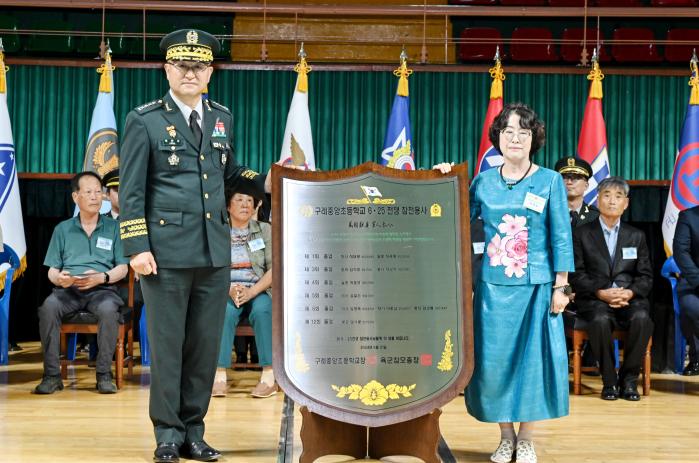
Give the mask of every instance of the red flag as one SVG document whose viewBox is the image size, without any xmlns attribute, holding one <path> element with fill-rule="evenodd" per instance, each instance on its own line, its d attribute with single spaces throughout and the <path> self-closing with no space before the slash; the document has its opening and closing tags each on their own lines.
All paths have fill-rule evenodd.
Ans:
<svg viewBox="0 0 699 463">
<path fill-rule="evenodd" d="M 477 160 L 473 176 L 475 176 L 488 169 L 499 166 L 503 163 L 502 155 L 495 148 L 490 141 L 488 135 L 490 127 L 497 116 L 503 109 L 503 86 L 502 82 L 506 79 L 500 62 L 498 53 L 496 51 L 496 65 L 488 71 L 493 79 L 491 87 L 489 103 L 484 122 Z"/>
<path fill-rule="evenodd" d="M 610 169 L 607 151 L 607 144 L 606 127 L 602 112 L 602 86 L 601 82 L 604 77 L 594 55 L 593 60 L 593 68 L 587 78 L 592 81 L 581 128 L 577 152 L 578 157 L 585 160 L 591 165 L 593 174 L 589 181 L 589 185 L 584 197 L 586 204 L 595 204 L 597 200 L 597 186 L 601 180 L 610 176 Z"/>
</svg>

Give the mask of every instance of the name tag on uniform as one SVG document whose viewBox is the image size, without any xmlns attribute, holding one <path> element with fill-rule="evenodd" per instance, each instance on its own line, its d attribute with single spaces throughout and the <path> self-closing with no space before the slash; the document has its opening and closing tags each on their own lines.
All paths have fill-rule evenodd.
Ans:
<svg viewBox="0 0 699 463">
<path fill-rule="evenodd" d="M 524 207 L 539 213 L 542 213 L 544 209 L 546 203 L 546 199 L 530 192 L 528 192 L 525 197 L 524 202 Z"/>
<path fill-rule="evenodd" d="M 97 248 L 109 251 L 112 249 L 113 240 L 103 237 L 98 237 L 97 240 L 96 246 Z"/>
<path fill-rule="evenodd" d="M 628 260 L 637 259 L 637 248 L 635 247 L 626 247 L 622 248 L 622 256 L 624 260 Z"/>
<path fill-rule="evenodd" d="M 478 255 L 484 253 L 485 243 L 483 242 L 473 242 L 472 245 L 474 254 Z"/>
<path fill-rule="evenodd" d="M 265 248 L 264 240 L 262 238 L 258 238 L 254 240 L 253 240 L 248 243 L 248 247 L 249 246 L 251 251 L 257 251 Z"/>
</svg>

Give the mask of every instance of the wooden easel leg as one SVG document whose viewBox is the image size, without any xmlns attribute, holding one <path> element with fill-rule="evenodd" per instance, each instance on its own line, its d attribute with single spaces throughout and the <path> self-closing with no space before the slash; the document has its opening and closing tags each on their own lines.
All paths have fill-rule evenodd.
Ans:
<svg viewBox="0 0 699 463">
<path fill-rule="evenodd" d="M 420 458 L 426 463 L 440 463 L 438 448 L 440 435 L 439 426 L 439 417 L 442 413 L 438 408 L 430 413 L 415 419 L 386 426 L 369 428 L 369 457 L 376 459 L 393 455 L 407 455 Z"/>
<path fill-rule="evenodd" d="M 359 459 L 365 458 L 367 446 L 367 434 L 366 427 L 338 421 L 310 412 L 307 407 L 301 407 L 302 423 L 300 434 L 303 450 L 298 463 L 311 463 L 325 455 L 347 455 Z"/>
</svg>

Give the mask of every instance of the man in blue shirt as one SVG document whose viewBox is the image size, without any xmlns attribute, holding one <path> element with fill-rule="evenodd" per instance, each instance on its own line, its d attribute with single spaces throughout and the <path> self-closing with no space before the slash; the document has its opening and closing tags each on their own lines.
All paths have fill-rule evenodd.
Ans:
<svg viewBox="0 0 699 463">
<path fill-rule="evenodd" d="M 102 201 L 102 180 L 93 172 L 82 172 L 74 177 L 71 182 L 73 199 L 81 212 L 75 217 L 61 222 L 54 230 L 43 265 L 49 266 L 48 278 L 57 287 L 38 309 L 40 333 L 44 358 L 44 375 L 42 381 L 33 391 L 38 394 L 51 394 L 64 388 L 60 377 L 59 342 L 61 319 L 66 315 L 79 310 L 86 310 L 98 317 L 98 330 L 97 339 L 99 351 L 96 361 L 97 389 L 101 393 L 116 393 L 116 388 L 112 382 L 111 365 L 117 342 L 119 308 L 124 302 L 112 284 L 124 278 L 128 271 L 128 259 L 124 257 L 119 232 L 119 225 L 117 221 L 99 214 Z"/>
</svg>

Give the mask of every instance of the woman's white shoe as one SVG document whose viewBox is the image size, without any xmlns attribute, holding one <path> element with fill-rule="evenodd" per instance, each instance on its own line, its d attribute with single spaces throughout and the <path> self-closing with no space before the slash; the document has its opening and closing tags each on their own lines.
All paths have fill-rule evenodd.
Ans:
<svg viewBox="0 0 699 463">
<path fill-rule="evenodd" d="M 529 440 L 521 440 L 517 442 L 516 451 L 516 459 L 517 463 L 537 463 L 537 458 L 533 442 Z"/>
<path fill-rule="evenodd" d="M 500 443 L 495 451 L 490 457 L 490 461 L 494 463 L 511 463 L 514 451 L 514 442 L 509 439 L 501 439 Z"/>
</svg>

